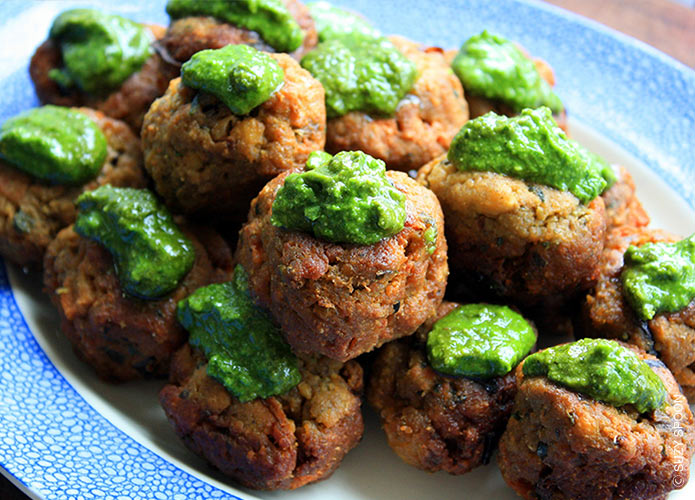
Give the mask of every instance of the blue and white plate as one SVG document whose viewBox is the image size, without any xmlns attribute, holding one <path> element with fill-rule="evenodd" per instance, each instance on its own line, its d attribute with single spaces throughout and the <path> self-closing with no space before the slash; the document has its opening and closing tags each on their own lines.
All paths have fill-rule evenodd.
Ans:
<svg viewBox="0 0 695 500">
<path fill-rule="evenodd" d="M 76 359 L 59 330 L 59 320 L 41 292 L 40 275 L 26 275 L 12 266 L 0 266 L 0 469 L 33 497 L 55 499 L 115 499 L 272 498 L 415 499 L 427 498 L 512 499 L 516 496 L 504 483 L 494 464 L 460 477 L 419 472 L 401 463 L 387 446 L 374 415 L 366 409 L 367 429 L 363 442 L 350 453 L 339 470 L 329 480 L 292 492 L 262 493 L 242 490 L 190 454 L 173 434 L 156 399 L 162 381 L 114 386 L 102 383 Z M 540 2 L 506 0 L 374 1 L 370 0 L 336 1 L 364 14 L 385 32 L 401 34 L 434 46 L 457 47 L 468 37 L 486 28 L 520 42 L 533 54 L 547 60 L 555 70 L 558 91 L 570 113 L 572 134 L 581 142 L 615 162 L 628 166 L 636 180 L 639 194 L 655 225 L 685 235 L 695 232 L 695 72 L 646 45 Z M 37 104 L 27 72 L 28 59 L 44 38 L 53 19 L 63 9 L 86 2 L 3 1 L 0 10 L 0 121 Z M 142 21 L 167 24 L 163 0 L 143 2 L 124 0 L 117 2 L 88 2 Z M 695 481 L 670 498 L 695 498 Z"/>
</svg>

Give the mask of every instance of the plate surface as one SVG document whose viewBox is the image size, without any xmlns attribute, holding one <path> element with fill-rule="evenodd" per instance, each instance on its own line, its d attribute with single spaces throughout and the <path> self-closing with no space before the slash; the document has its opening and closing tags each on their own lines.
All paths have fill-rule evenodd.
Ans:
<svg viewBox="0 0 695 500">
<path fill-rule="evenodd" d="M 511 499 L 516 497 L 503 482 L 494 464 L 460 477 L 423 473 L 403 465 L 388 448 L 373 413 L 365 408 L 367 430 L 362 443 L 350 453 L 339 470 L 330 480 L 292 492 L 258 493 L 238 489 L 188 452 L 173 434 L 155 398 L 162 381 L 112 386 L 97 381 L 90 370 L 77 361 L 58 329 L 58 317 L 41 293 L 41 275 L 26 275 L 12 266 L 0 265 L 0 467 L 34 496 L 43 498 L 168 499 L 217 498 L 334 498 L 357 499 L 461 498 Z M 412 0 L 385 2 L 335 0 L 368 16 L 383 32 L 401 34 L 434 46 L 457 47 L 468 37 L 486 28 L 520 42 L 533 54 L 547 60 L 556 71 L 557 91 L 569 109 L 571 132 L 582 143 L 611 160 L 627 165 L 635 178 L 640 196 L 652 218 L 652 225 L 687 235 L 695 231 L 695 72 L 643 44 L 545 4 L 510 0 L 440 1 L 429 4 Z M 55 15 L 72 5 L 96 5 L 141 21 L 167 23 L 163 0 L 143 4 L 132 0 L 114 2 L 33 2 L 3 1 L 0 16 L 0 121 L 37 104 L 26 68 L 32 52 L 45 37 Z M 695 498 L 695 481 L 671 498 Z"/>
</svg>

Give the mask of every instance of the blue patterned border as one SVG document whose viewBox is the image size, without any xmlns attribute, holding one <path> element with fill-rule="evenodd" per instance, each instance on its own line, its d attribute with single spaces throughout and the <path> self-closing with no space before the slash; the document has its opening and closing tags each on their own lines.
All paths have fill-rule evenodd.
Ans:
<svg viewBox="0 0 695 500">
<path fill-rule="evenodd" d="M 93 409 L 67 382 L 45 355 L 29 330 L 12 294 L 4 264 L 0 261 L 0 418 L 0 455 L 3 467 L 31 491 L 47 499 L 63 500 L 70 498 L 113 500 L 134 499 L 189 500 L 195 498 L 212 498 L 239 499 L 195 478 L 152 452 L 118 429 Z"/>
</svg>

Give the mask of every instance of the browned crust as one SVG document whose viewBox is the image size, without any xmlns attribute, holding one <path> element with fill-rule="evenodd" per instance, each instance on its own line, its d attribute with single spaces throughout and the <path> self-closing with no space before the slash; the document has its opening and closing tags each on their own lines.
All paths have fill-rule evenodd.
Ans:
<svg viewBox="0 0 695 500">
<path fill-rule="evenodd" d="M 454 136 L 468 119 L 468 109 L 461 84 L 444 59 L 439 49 L 425 47 L 400 37 L 390 37 L 395 45 L 410 59 L 416 63 L 419 76 L 411 90 L 400 103 L 394 116 L 386 118 L 368 115 L 362 112 L 351 112 L 343 116 L 328 121 L 326 150 L 332 153 L 345 150 L 360 150 L 385 161 L 388 168 L 404 171 L 418 168 L 432 159 L 446 152 Z"/>
<path fill-rule="evenodd" d="M 606 210 L 607 230 L 624 225 L 636 227 L 644 227 L 648 225 L 650 221 L 649 216 L 644 209 L 636 195 L 636 188 L 631 174 L 623 167 L 619 165 L 617 173 L 617 179 L 615 183 L 601 195 L 604 200 Z"/>
<path fill-rule="evenodd" d="M 598 275 L 598 267 L 605 235 L 605 218 L 603 201 L 599 196 L 586 206 L 570 193 L 489 172 L 461 171 L 442 156 L 422 167 L 418 174 L 418 182 L 431 189 L 439 198 L 445 217 L 451 271 L 467 276 L 471 283 L 480 282 L 500 296 L 511 298 L 521 304 L 560 303 L 593 285 Z"/>
<path fill-rule="evenodd" d="M 484 383 L 461 377 L 453 377 L 438 373 L 429 366 L 424 346 L 429 332 L 435 320 L 442 317 L 459 304 L 445 301 L 439 308 L 437 315 L 420 328 L 415 336 L 389 343 L 381 348 L 375 359 L 367 390 L 368 401 L 378 412 L 390 446 L 403 461 L 428 472 L 445 471 L 451 474 L 463 474 L 488 461 L 508 420 L 516 391 L 516 379 L 513 371 L 503 377 L 496 377 Z"/>
<path fill-rule="evenodd" d="M 61 318 L 61 329 L 71 343 L 76 354 L 93 368 L 100 377 L 109 381 L 119 381 L 167 375 L 172 354 L 188 338 L 185 330 L 180 326 L 176 317 L 176 303 L 201 286 L 229 279 L 232 268 L 231 252 L 222 239 L 210 230 L 205 228 L 183 229 L 194 245 L 196 257 L 193 267 L 173 292 L 158 300 L 141 300 L 128 295 L 121 289 L 110 253 L 100 244 L 77 235 L 70 226 L 59 233 L 47 249 L 44 266 L 44 287 Z"/>
<path fill-rule="evenodd" d="M 107 117 L 103 113 L 81 107 L 82 112 L 94 120 L 105 134 L 108 146 L 106 160 L 96 179 L 82 186 L 50 185 L 37 180 L 0 160 L 0 255 L 17 265 L 32 269 L 40 269 L 46 247 L 61 229 L 74 222 L 76 215 L 74 201 L 80 193 L 107 184 L 122 187 L 146 187 L 146 182 L 139 140 L 124 123 Z"/>
<path fill-rule="evenodd" d="M 186 213 L 201 213 L 243 221 L 251 201 L 265 183 L 280 172 L 303 167 L 310 153 L 323 148 L 325 141 L 325 108 L 323 86 L 286 54 L 270 54 L 284 70 L 285 83 L 271 98 L 246 116 L 236 116 L 216 97 L 185 87 L 178 78 L 172 81 L 166 95 L 154 102 L 146 116 L 142 132 L 146 168 L 154 180 L 156 189 L 171 210 Z"/>
<path fill-rule="evenodd" d="M 206 375 L 207 364 L 201 355 L 186 345 L 174 356 L 170 385 L 165 386 L 160 393 L 160 401 L 174 430 L 188 448 L 246 487 L 265 490 L 292 489 L 329 477 L 347 454 L 360 440 L 363 432 L 360 395 L 362 391 L 362 368 L 354 361 L 343 364 L 323 358 L 300 359 L 301 383 L 285 394 L 242 403 L 227 392 L 221 384 Z"/>
<path fill-rule="evenodd" d="M 238 262 L 248 271 L 250 290 L 260 305 L 268 309 L 280 324 L 288 342 L 297 352 L 318 353 L 343 361 L 373 349 L 390 340 L 413 333 L 427 318 L 433 315 L 442 299 L 448 273 L 442 215 L 439 205 L 433 194 L 401 172 L 386 171 L 396 188 L 406 194 L 406 219 L 404 229 L 396 235 L 369 246 L 330 243 L 300 232 L 284 230 L 273 226 L 270 221 L 272 203 L 286 176 L 282 174 L 267 184 L 252 204 L 248 223 L 241 229 L 237 251 Z M 438 232 L 436 249 L 429 255 L 423 233 L 428 227 L 423 216 L 435 221 Z"/>
<path fill-rule="evenodd" d="M 695 402 L 695 300 L 679 312 L 658 314 L 650 321 L 640 321 L 623 296 L 620 276 L 623 266 L 623 254 L 629 245 L 641 246 L 646 243 L 667 242 L 679 241 L 679 237 L 660 230 L 622 226 L 614 229 L 608 234 L 604 251 L 601 259 L 599 279 L 594 289 L 586 295 L 582 308 L 580 330 L 584 336 L 613 338 L 630 343 L 658 356 L 673 373 L 689 400 Z"/>
<path fill-rule="evenodd" d="M 524 378 L 521 365 L 517 369 L 518 391 L 512 416 L 500 441 L 498 460 L 504 480 L 525 499 L 582 500 L 628 498 L 632 500 L 664 498 L 669 491 L 681 487 L 687 482 L 695 435 L 695 424 L 686 400 L 668 369 L 654 357 L 640 350 L 639 356 L 647 361 L 664 383 L 668 394 L 664 409 L 641 416 L 631 407 L 615 408 L 555 385 L 544 377 Z"/>
</svg>

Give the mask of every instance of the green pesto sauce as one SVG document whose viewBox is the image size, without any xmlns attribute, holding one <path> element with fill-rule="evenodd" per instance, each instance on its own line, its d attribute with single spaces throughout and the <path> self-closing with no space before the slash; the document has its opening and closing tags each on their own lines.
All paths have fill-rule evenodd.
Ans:
<svg viewBox="0 0 695 500">
<path fill-rule="evenodd" d="M 219 99 L 236 115 L 244 115 L 270 98 L 284 84 L 284 72 L 277 62 L 267 54 L 247 45 L 228 45 L 223 48 L 214 50 L 203 50 L 193 55 L 181 68 L 181 78 L 184 85 L 213 94 Z"/>
<path fill-rule="evenodd" d="M 523 374 L 528 377 L 545 376 L 552 382 L 616 407 L 631 404 L 641 413 L 661 408 L 666 400 L 666 390 L 662 381 L 651 368 L 632 351 L 611 340 L 603 339 L 583 339 L 576 342 L 555 346 L 531 355 L 523 362 Z"/>
<path fill-rule="evenodd" d="M 79 212 L 74 228 L 76 232 L 82 236 L 99 242 L 111 253 L 120 284 L 124 291 L 133 296 L 145 299 L 156 299 L 175 289 L 179 282 L 190 270 L 196 258 L 192 243 L 180 230 L 167 210 L 148 189 L 118 188 L 107 185 L 84 193 L 77 200 Z"/>
<path fill-rule="evenodd" d="M 271 222 L 276 226 L 310 233 L 319 238 L 335 242 L 370 245 L 400 232 L 404 226 L 406 215 L 404 194 L 394 187 L 385 174 L 385 163 L 362 152 L 341 152 L 333 156 L 324 152 L 314 152 L 309 157 L 304 172 L 290 174 L 278 192 L 272 208 Z"/>
<path fill-rule="evenodd" d="M 256 32 L 272 47 L 280 52 L 291 52 L 299 48 L 303 43 L 304 35 L 298 23 L 291 14 L 282 0 L 177 0 L 168 0 L 166 7 L 167 13 L 174 19 L 193 16 L 210 16 L 231 24 Z"/>
<path fill-rule="evenodd" d="M 430 216 L 425 214 L 421 214 L 421 218 L 426 225 L 426 228 L 423 234 L 423 238 L 428 252 L 428 254 L 432 255 L 436 249 L 437 244 L 438 232 L 436 222 L 434 218 Z"/>
<path fill-rule="evenodd" d="M 23 113 L 7 120 L 0 129 L 0 157 L 19 169 L 40 180 L 58 184 L 78 184 L 83 183 L 95 177 L 103 165 L 107 155 L 107 141 L 102 131 L 95 122 L 82 113 L 69 108 L 47 105 Z"/>
<path fill-rule="evenodd" d="M 621 275 L 623 292 L 628 302 L 642 320 L 650 320 L 657 314 L 663 312 L 676 312 L 686 307 L 695 297 L 695 235 L 675 243 L 647 243 L 639 247 L 629 246 L 624 255 L 624 265 Z"/>
<path fill-rule="evenodd" d="M 472 94 L 504 102 L 517 113 L 526 108 L 536 108 L 540 106 L 548 106 L 555 114 L 564 110 L 561 100 L 551 89 L 550 85 L 543 79 L 532 60 L 528 57 L 512 42 L 502 37 L 484 31 L 470 38 L 465 42 L 452 62 L 452 68 L 461 81 L 466 91 Z"/>
<path fill-rule="evenodd" d="M 236 266 L 233 281 L 200 288 L 187 298 L 178 303 L 177 312 L 178 320 L 190 334 L 189 344 L 203 351 L 208 360 L 207 373 L 222 384 L 225 388 L 242 402 L 287 392 L 301 381 L 297 359 L 266 312 L 254 305 L 249 295 L 246 271 L 240 266 Z"/>
<path fill-rule="evenodd" d="M 510 372 L 528 353 L 536 342 L 536 333 L 532 326 L 522 316 L 506 306 L 486 304 L 468 304 L 457 307 L 435 323 L 427 338 L 427 348 L 429 364 L 436 370 L 446 374 L 484 379 L 501 376 Z"/>
<path fill-rule="evenodd" d="M 603 192 L 609 183 L 604 177 L 611 169 L 605 170 L 605 162 L 596 162 L 596 156 L 568 137 L 556 124 L 548 108 L 542 107 L 534 110 L 526 109 L 520 115 L 509 118 L 492 112 L 467 122 L 453 139 L 447 158 L 460 170 L 489 171 L 545 185 L 574 194 L 583 203 L 587 203 Z"/>
<path fill-rule="evenodd" d="M 604 191 L 614 185 L 617 180 L 617 174 L 613 167 L 602 157 L 588 150 L 576 143 L 575 143 L 579 148 L 579 153 L 585 156 L 589 163 L 594 163 L 595 167 L 606 182 L 606 186 Z"/>
<path fill-rule="evenodd" d="M 128 77 L 139 70 L 152 53 L 151 45 L 152 37 L 151 33 L 146 27 L 118 15 L 108 14 L 92 9 L 71 9 L 56 17 L 48 35 L 57 42 L 61 49 L 64 68 L 51 70 L 48 75 L 62 87 L 69 88 L 74 85 L 86 92 L 94 94 L 104 94 L 119 87 Z"/>
<path fill-rule="evenodd" d="M 412 87 L 417 77 L 417 70 L 415 64 L 407 58 L 387 39 L 362 36 L 348 36 L 325 41 L 303 57 L 300 64 L 320 81 L 325 89 L 327 114 L 329 118 L 339 117 L 351 111 L 360 111 L 382 115 L 393 115 L 400 101 Z"/>
<path fill-rule="evenodd" d="M 334 6 L 328 2 L 321 1 L 306 4 L 314 20 L 318 34 L 320 42 L 347 36 L 355 36 L 380 37 L 381 33 L 371 25 L 371 23 L 361 16 L 355 13 Z"/>
</svg>

